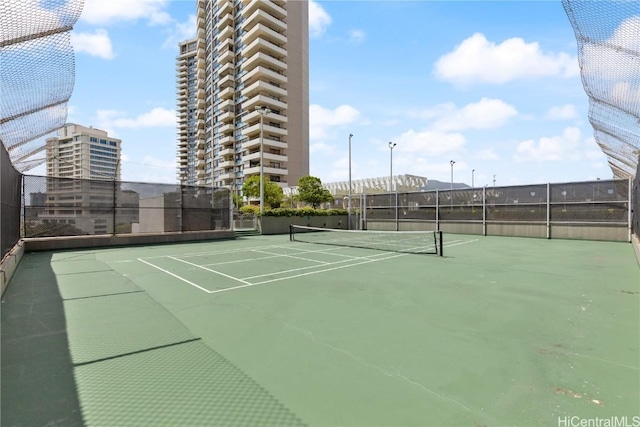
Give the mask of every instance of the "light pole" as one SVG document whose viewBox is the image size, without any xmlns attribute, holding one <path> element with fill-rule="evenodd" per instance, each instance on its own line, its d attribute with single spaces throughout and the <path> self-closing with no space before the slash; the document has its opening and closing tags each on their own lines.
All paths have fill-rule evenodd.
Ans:
<svg viewBox="0 0 640 427">
<path fill-rule="evenodd" d="M 496 174 L 493 174 L 493 187 L 495 187 L 496 178 Z"/>
<path fill-rule="evenodd" d="M 451 209 L 453 206 L 453 167 L 456 162 L 454 160 L 450 160 L 451 170 L 451 178 L 450 191 L 451 205 Z"/>
<path fill-rule="evenodd" d="M 393 172 L 393 150 L 396 146 L 397 144 L 393 142 L 389 142 L 388 145 L 390 149 L 390 173 L 389 190 L 390 194 L 392 192 Z"/>
<path fill-rule="evenodd" d="M 262 214 L 264 211 L 264 168 L 263 161 L 264 157 L 263 142 L 263 117 L 271 113 L 271 111 L 269 108 L 265 107 L 256 106 L 255 109 L 260 115 L 260 213 Z"/>
<path fill-rule="evenodd" d="M 475 169 L 472 169 L 472 189 L 474 189 L 475 188 L 474 183 L 474 175 Z"/>
<path fill-rule="evenodd" d="M 349 184 L 348 191 L 348 230 L 352 229 L 351 228 L 351 194 L 352 190 L 351 161 L 351 140 L 353 136 L 353 134 L 349 134 L 349 144 L 348 146 L 349 150 L 348 154 L 349 158 L 349 181 L 348 186 Z"/>
</svg>

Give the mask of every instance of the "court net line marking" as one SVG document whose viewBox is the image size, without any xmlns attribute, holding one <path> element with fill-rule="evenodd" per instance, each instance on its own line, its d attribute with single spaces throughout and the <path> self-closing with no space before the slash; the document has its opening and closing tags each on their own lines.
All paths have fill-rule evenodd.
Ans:
<svg viewBox="0 0 640 427">
<path fill-rule="evenodd" d="M 286 277 L 271 279 L 254 283 L 247 282 L 245 279 L 267 276 L 282 273 L 278 272 L 270 273 L 258 276 L 248 277 L 244 279 L 240 279 L 217 271 L 206 267 L 183 260 L 170 256 L 160 256 L 152 258 L 170 258 L 176 261 L 188 264 L 198 268 L 203 269 L 241 283 L 242 285 L 222 289 L 210 290 L 206 289 L 165 269 L 159 267 L 138 257 L 138 260 L 152 267 L 172 276 L 207 293 L 211 294 L 224 292 L 242 288 L 277 282 L 299 277 L 326 272 L 369 263 L 391 259 L 408 255 L 407 253 L 400 253 L 384 257 L 372 259 L 373 258 L 355 258 L 364 260 L 359 262 L 302 273 Z M 299 271 L 303 269 L 322 267 L 318 265 L 316 266 L 309 266 L 291 270 L 293 271 Z M 471 243 L 480 239 L 462 242 L 449 245 L 454 246 L 460 244 Z M 349 260 L 347 260 L 324 264 L 331 265 L 340 264 Z M 276 245 L 269 245 L 272 247 L 283 247 Z M 222 251 L 219 253 L 227 253 L 232 251 Z M 385 251 L 378 255 L 386 255 Z M 248 251 L 245 247 L 242 251 Z M 370 257 L 379 256 L 375 254 Z"/>
<path fill-rule="evenodd" d="M 364 259 L 367 257 L 353 256 L 331 252 L 340 249 L 352 249 L 350 248 L 343 248 L 336 247 L 332 248 L 320 250 L 297 250 L 296 255 L 300 254 L 315 253 L 325 253 L 328 255 L 339 257 L 345 257 L 351 259 Z M 262 257 L 250 258 L 238 260 L 226 261 L 215 263 L 208 263 L 202 265 L 208 267 L 222 265 L 256 261 L 257 260 L 261 260 L 277 258 L 282 257 L 282 254 L 274 254 L 274 255 Z M 285 246 L 279 246 L 278 249 L 292 249 Z M 256 251 L 252 249 L 247 251 L 256 252 Z"/>
<path fill-rule="evenodd" d="M 331 271 L 363 264 L 385 260 L 407 255 L 408 254 L 397 254 L 384 258 L 372 259 L 364 261 L 357 262 L 352 264 L 343 265 L 310 272 L 303 273 L 282 278 L 272 279 L 254 283 L 251 283 L 244 285 L 211 291 L 208 291 L 208 293 L 219 293 L 247 287 L 261 285 L 278 281 L 282 281 L 287 280 L 294 278 Z"/>
<path fill-rule="evenodd" d="M 314 262 L 322 264 L 330 264 L 330 262 L 327 262 L 318 260 L 310 259 L 292 255 L 290 254 L 280 254 L 280 256 L 285 257 L 301 260 L 305 261 Z M 258 250 L 252 250 L 252 252 L 254 252 L 272 255 L 276 255 L 275 253 Z"/>
<path fill-rule="evenodd" d="M 280 275 L 278 274 L 293 272 L 308 269 L 318 268 L 324 266 L 316 265 L 307 266 L 286 270 L 269 273 L 246 277 L 242 278 L 245 280 L 269 276 Z M 356 258 L 337 261 L 330 263 L 330 265 L 335 265 L 340 264 L 351 261 L 362 260 L 372 260 L 370 259 L 376 260 L 372 257 L 376 257 L 384 255 L 389 255 L 386 253 L 376 254 L 372 255 L 368 258 L 364 257 L 360 257 Z M 324 269 L 320 271 L 325 271 Z"/>
<path fill-rule="evenodd" d="M 218 271 L 192 263 L 188 261 L 183 260 L 170 256 L 168 257 L 172 259 L 174 259 L 173 260 L 187 264 L 201 269 L 206 270 L 219 275 L 239 282 L 245 284 L 249 284 L 251 283 L 245 281 Z M 211 291 L 206 291 L 209 292 Z"/>
<path fill-rule="evenodd" d="M 201 290 L 206 292 L 210 292 L 208 290 L 177 275 L 173 273 L 155 265 L 140 258 L 138 258 L 138 260 L 152 267 L 172 276 L 180 280 Z"/>
</svg>

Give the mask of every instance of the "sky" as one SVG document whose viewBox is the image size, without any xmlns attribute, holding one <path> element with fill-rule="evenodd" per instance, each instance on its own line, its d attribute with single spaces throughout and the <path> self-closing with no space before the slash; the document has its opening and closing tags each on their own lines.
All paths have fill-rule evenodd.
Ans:
<svg viewBox="0 0 640 427">
<path fill-rule="evenodd" d="M 575 36 L 560 1 L 313 1 L 309 2 L 310 173 L 326 183 L 348 180 L 350 133 L 352 180 L 388 176 L 393 164 L 393 175 L 412 174 L 449 183 L 453 169 L 453 181 L 476 185 L 511 185 L 607 179 L 613 177 L 605 156 L 596 144 L 588 117 L 588 101 L 580 77 Z M 122 140 L 122 179 L 127 181 L 176 182 L 176 89 L 175 68 L 178 42 L 195 35 L 195 0 L 86 0 L 83 12 L 72 33 L 76 64 L 76 83 L 69 104 L 68 122 L 99 128 Z M 42 166 L 30 172 L 45 174 Z M 389 142 L 397 144 L 391 152 Z"/>
</svg>

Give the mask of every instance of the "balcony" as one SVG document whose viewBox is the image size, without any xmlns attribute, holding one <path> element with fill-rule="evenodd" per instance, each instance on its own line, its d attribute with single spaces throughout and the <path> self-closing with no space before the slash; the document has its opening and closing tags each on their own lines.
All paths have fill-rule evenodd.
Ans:
<svg viewBox="0 0 640 427">
<path fill-rule="evenodd" d="M 220 161 L 218 164 L 218 168 L 228 168 L 233 167 L 235 166 L 235 162 L 232 160 L 226 160 L 224 161 Z"/>
<path fill-rule="evenodd" d="M 251 43 L 243 48 L 241 53 L 244 57 L 249 58 L 254 54 L 258 52 L 264 52 L 271 55 L 275 57 L 285 57 L 287 53 L 285 49 L 263 38 L 257 38 Z"/>
<path fill-rule="evenodd" d="M 216 13 L 219 16 L 223 15 L 226 13 L 232 13 L 233 9 L 233 2 L 229 0 L 219 0 L 218 2 L 219 8 Z"/>
<path fill-rule="evenodd" d="M 229 13 L 224 14 L 220 13 L 220 19 L 216 25 L 217 28 L 222 28 L 226 26 L 233 26 L 233 16 Z"/>
<path fill-rule="evenodd" d="M 233 62 L 234 56 L 234 52 L 230 50 L 227 49 L 218 56 L 218 61 L 221 65 L 222 64 Z"/>
<path fill-rule="evenodd" d="M 283 128 L 280 128 L 264 123 L 263 128 L 263 135 L 276 135 L 281 137 L 287 135 L 287 129 Z M 243 130 L 243 135 L 246 136 L 251 136 L 251 135 L 259 137 L 260 131 L 260 124 L 258 123 L 248 127 Z"/>
<path fill-rule="evenodd" d="M 269 0 L 251 0 L 242 10 L 242 16 L 245 18 L 258 10 L 264 11 L 275 17 L 273 18 L 281 20 L 287 17 L 287 11 L 282 7 Z"/>
<path fill-rule="evenodd" d="M 235 149 L 232 147 L 228 148 L 225 148 L 219 151 L 217 157 L 222 157 L 226 156 L 235 155 Z"/>
<path fill-rule="evenodd" d="M 270 147 L 281 149 L 287 148 L 288 146 L 286 142 L 282 141 L 278 141 L 264 137 L 263 145 L 266 151 Z M 245 150 L 259 149 L 260 145 L 260 140 L 259 136 L 244 142 L 242 145 L 242 149 Z"/>
<path fill-rule="evenodd" d="M 242 76 L 242 81 L 245 85 L 249 85 L 253 83 L 258 80 L 267 80 L 275 82 L 283 85 L 287 83 L 287 77 L 268 68 L 263 66 L 259 66 Z"/>
<path fill-rule="evenodd" d="M 218 120 L 221 122 L 228 122 L 233 120 L 235 116 L 236 115 L 232 112 L 226 111 L 228 112 L 224 112 L 218 116 Z"/>
<path fill-rule="evenodd" d="M 265 165 L 268 165 L 271 161 L 276 162 L 282 163 L 288 161 L 288 157 L 285 155 L 280 155 L 274 154 L 267 152 L 263 153 L 263 158 L 265 162 Z M 260 161 L 260 152 L 256 150 L 256 152 L 243 156 L 242 159 L 244 162 L 251 161 Z"/>
<path fill-rule="evenodd" d="M 258 24 L 242 36 L 242 42 L 247 45 L 254 41 L 258 37 L 262 37 L 277 43 L 283 44 L 287 43 L 287 39 L 284 35 L 277 32 L 263 24 Z"/>
<path fill-rule="evenodd" d="M 219 91 L 218 96 L 222 99 L 229 99 L 233 97 L 235 92 L 233 88 L 232 87 L 228 87 Z"/>
<path fill-rule="evenodd" d="M 221 138 L 216 140 L 216 144 L 223 146 L 229 144 L 233 144 L 234 142 L 234 137 L 232 136 L 225 136 Z"/>
<path fill-rule="evenodd" d="M 262 52 L 258 52 L 246 60 L 243 65 L 245 69 L 250 70 L 261 65 L 280 71 L 284 71 L 287 70 L 287 64 L 279 59 L 268 54 Z"/>
<path fill-rule="evenodd" d="M 288 119 L 287 117 L 282 115 L 271 112 L 263 118 L 265 123 L 273 121 L 281 123 L 287 123 Z M 260 118 L 260 113 L 255 110 L 247 114 L 243 117 L 243 121 L 248 124 L 254 124 L 254 122 L 259 122 Z"/>
<path fill-rule="evenodd" d="M 263 172 L 264 174 L 275 175 L 288 175 L 288 170 L 284 168 L 277 168 L 265 166 Z M 260 165 L 248 168 L 245 168 L 243 172 L 245 176 L 252 175 L 260 174 Z"/>
<path fill-rule="evenodd" d="M 287 90 L 264 81 L 257 81 L 249 86 L 244 88 L 240 94 L 249 98 L 255 95 L 260 94 L 270 95 L 278 97 L 287 97 Z"/>
<path fill-rule="evenodd" d="M 223 28 L 222 28 L 216 36 L 217 40 L 230 40 L 233 34 L 233 27 L 231 26 L 227 26 Z"/>
<path fill-rule="evenodd" d="M 220 126 L 217 130 L 217 134 L 227 134 L 233 132 L 233 131 L 235 127 L 233 123 L 229 124 L 227 124 Z"/>
<path fill-rule="evenodd" d="M 287 108 L 287 103 L 261 94 L 248 99 L 242 102 L 242 108 L 249 110 L 254 110 L 255 106 L 266 107 L 279 110 L 283 110 Z"/>
<path fill-rule="evenodd" d="M 220 180 L 226 181 L 227 180 L 235 179 L 235 173 L 233 172 L 227 172 L 219 175 L 218 178 Z"/>
</svg>

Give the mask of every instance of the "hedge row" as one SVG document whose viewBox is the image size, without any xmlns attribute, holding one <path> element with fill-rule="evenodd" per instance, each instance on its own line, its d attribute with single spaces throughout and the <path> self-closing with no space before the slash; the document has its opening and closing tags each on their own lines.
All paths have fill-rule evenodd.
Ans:
<svg viewBox="0 0 640 427">
<path fill-rule="evenodd" d="M 264 216 L 285 217 L 289 217 L 296 216 L 300 217 L 313 216 L 325 216 L 348 215 L 348 211 L 344 209 L 316 209 L 309 207 L 302 208 L 285 208 L 265 209 L 262 215 Z M 259 207 L 250 205 L 240 207 L 240 211 L 244 213 L 253 213 L 260 216 Z"/>
</svg>

